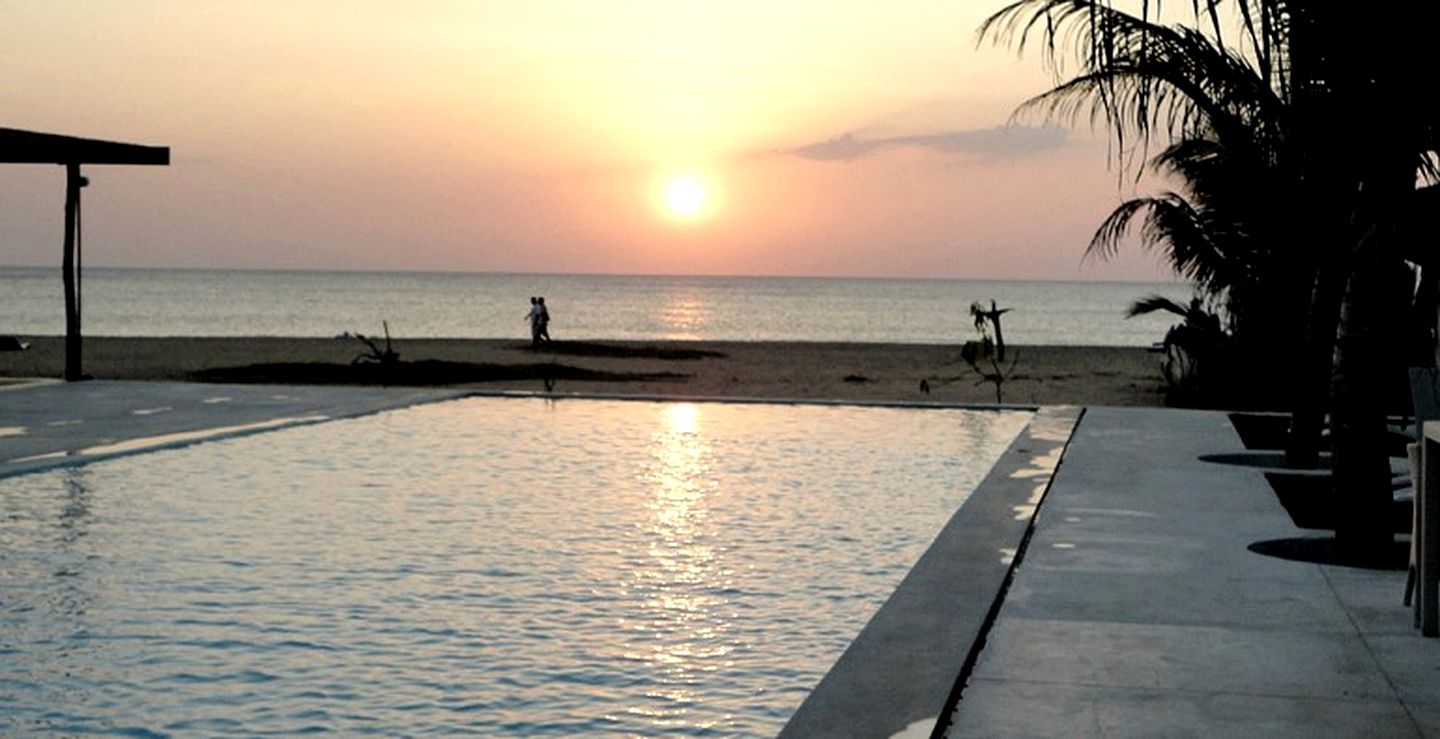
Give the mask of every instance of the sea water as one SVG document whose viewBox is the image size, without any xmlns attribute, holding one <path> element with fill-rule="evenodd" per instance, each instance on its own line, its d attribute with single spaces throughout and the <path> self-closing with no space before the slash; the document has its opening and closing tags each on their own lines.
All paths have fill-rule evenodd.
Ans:
<svg viewBox="0 0 1440 739">
<path fill-rule="evenodd" d="M 331 337 L 347 331 L 378 335 L 385 321 L 396 338 L 511 338 L 528 336 L 529 297 L 545 296 L 552 317 L 551 332 L 556 339 L 798 341 L 954 344 L 976 337 L 969 305 L 992 300 L 1011 311 L 1002 318 L 1006 341 L 1013 344 L 1144 346 L 1160 340 L 1175 318 L 1164 313 L 1127 319 L 1124 311 L 1135 300 L 1155 293 L 1187 301 L 1190 288 L 1176 284 L 883 279 L 506 274 L 87 269 L 81 298 L 86 336 L 254 336 Z M 63 335 L 64 305 L 59 269 L 0 267 L 0 335 Z"/>
<path fill-rule="evenodd" d="M 344 735 L 774 735 L 952 516 L 1031 415 L 1013 412 L 489 398 L 455 401 L 0 480 L 0 734 L 247 735 L 323 732 Z"/>
</svg>

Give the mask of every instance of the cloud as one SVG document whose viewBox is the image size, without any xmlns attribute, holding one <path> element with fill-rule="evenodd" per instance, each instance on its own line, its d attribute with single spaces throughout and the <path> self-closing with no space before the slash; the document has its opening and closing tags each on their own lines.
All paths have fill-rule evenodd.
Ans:
<svg viewBox="0 0 1440 739">
<path fill-rule="evenodd" d="M 823 161 L 848 161 L 864 157 L 881 150 L 908 147 L 921 148 L 947 154 L 965 154 L 1001 158 L 1017 157 L 1058 148 L 1066 144 L 1068 135 L 1065 129 L 1058 127 L 1003 126 L 986 129 L 965 130 L 927 134 L 869 138 L 862 138 L 850 132 L 835 138 L 786 150 L 782 153 L 808 159 Z"/>
</svg>

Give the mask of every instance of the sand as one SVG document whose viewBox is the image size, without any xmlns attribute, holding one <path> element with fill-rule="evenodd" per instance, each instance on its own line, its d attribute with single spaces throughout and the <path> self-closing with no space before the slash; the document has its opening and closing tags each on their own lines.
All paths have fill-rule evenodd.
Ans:
<svg viewBox="0 0 1440 739">
<path fill-rule="evenodd" d="M 350 366 L 365 347 L 353 338 L 85 338 L 83 371 L 100 379 L 424 385 L 500 390 L 542 391 L 547 376 L 555 392 L 647 395 L 927 402 L 995 403 L 995 390 L 961 360 L 959 346 L 944 345 L 782 342 L 562 342 L 535 350 L 522 340 L 397 339 L 393 345 L 401 363 L 387 368 Z M 1003 388 L 1004 403 L 1134 406 L 1164 405 L 1159 355 L 1139 347 L 1105 347 L 1009 346 L 1019 357 Z M 60 377 L 65 362 L 61 337 L 24 337 L 32 346 L 21 352 L 0 352 L 0 378 Z"/>
</svg>

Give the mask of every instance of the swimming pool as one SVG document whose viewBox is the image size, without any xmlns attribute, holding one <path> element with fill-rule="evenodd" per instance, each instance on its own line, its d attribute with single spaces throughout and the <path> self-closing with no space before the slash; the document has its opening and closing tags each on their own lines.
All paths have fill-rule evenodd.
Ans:
<svg viewBox="0 0 1440 739">
<path fill-rule="evenodd" d="M 311 731 L 386 734 L 775 734 L 1027 421 L 1030 413 L 783 405 L 474 398 L 245 437 L 0 480 L 0 705 L 0 733 L 289 734 Z"/>
</svg>

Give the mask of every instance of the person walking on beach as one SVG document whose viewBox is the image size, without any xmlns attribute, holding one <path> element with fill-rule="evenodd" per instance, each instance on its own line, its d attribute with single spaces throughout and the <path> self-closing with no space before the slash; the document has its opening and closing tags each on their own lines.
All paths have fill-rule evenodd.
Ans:
<svg viewBox="0 0 1440 739">
<path fill-rule="evenodd" d="M 539 309 L 538 326 L 538 334 L 540 339 L 548 343 L 551 339 L 548 330 L 548 325 L 550 318 L 544 297 L 537 297 L 537 304 Z"/>
<path fill-rule="evenodd" d="M 544 311 L 539 298 L 532 296 L 530 300 L 531 307 L 526 317 L 530 324 L 532 341 L 532 346 L 537 346 L 540 342 L 543 329 L 542 318 Z"/>
</svg>

